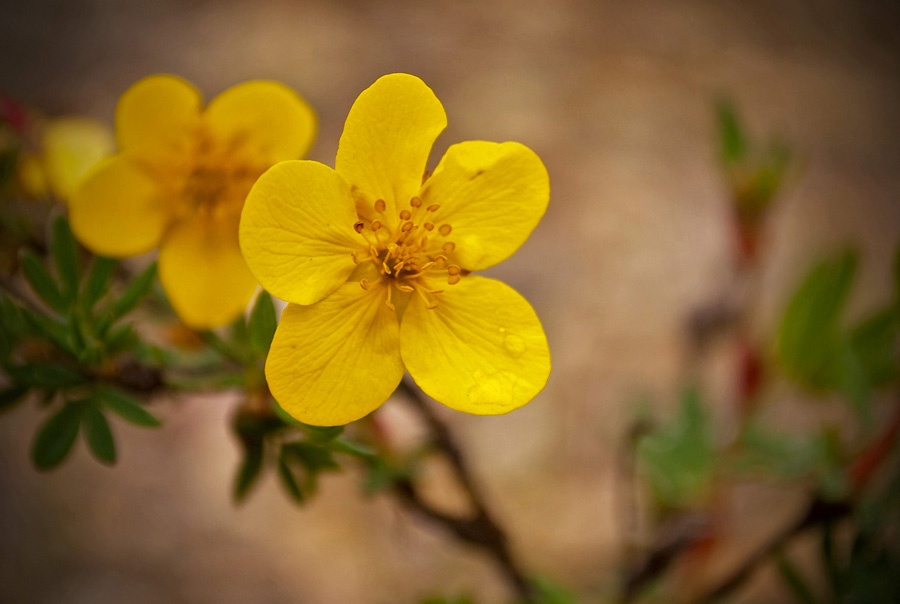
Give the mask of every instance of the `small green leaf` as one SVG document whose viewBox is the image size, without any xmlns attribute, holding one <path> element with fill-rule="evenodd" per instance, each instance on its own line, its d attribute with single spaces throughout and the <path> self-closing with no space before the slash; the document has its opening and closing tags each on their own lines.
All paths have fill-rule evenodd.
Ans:
<svg viewBox="0 0 900 604">
<path fill-rule="evenodd" d="M 60 349 L 73 357 L 77 357 L 77 351 L 71 339 L 71 331 L 67 323 L 55 318 L 44 315 L 26 308 L 22 308 L 21 312 L 26 324 L 30 327 L 30 330 L 34 336 L 50 341 Z"/>
<path fill-rule="evenodd" d="M 331 447 L 334 452 L 350 455 L 359 459 L 370 459 L 376 457 L 376 451 L 359 443 L 340 438 L 336 438 L 331 443 Z"/>
<path fill-rule="evenodd" d="M 86 380 L 85 376 L 74 370 L 60 364 L 49 362 L 37 362 L 23 365 L 13 365 L 6 367 L 7 373 L 16 384 L 49 390 L 65 389 L 83 384 Z"/>
<path fill-rule="evenodd" d="M 304 497 L 302 492 L 290 468 L 283 457 L 280 457 L 278 463 L 278 472 L 283 485 L 291 497 L 298 503 L 303 503 Z"/>
<path fill-rule="evenodd" d="M 111 465 L 116 462 L 116 449 L 114 440 L 107 420 L 101 411 L 94 405 L 87 405 L 84 410 L 82 418 L 82 423 L 85 437 L 90 449 L 99 461 Z"/>
<path fill-rule="evenodd" d="M 146 427 L 157 427 L 161 426 L 160 421 L 146 410 L 135 398 L 118 389 L 112 388 L 104 388 L 97 391 L 97 397 L 98 401 L 125 420 L 133 424 Z"/>
<path fill-rule="evenodd" d="M 262 446 L 254 446 L 245 450 L 245 456 L 235 480 L 234 493 L 234 497 L 237 502 L 244 500 L 246 496 L 259 477 L 263 466 L 263 450 Z"/>
<path fill-rule="evenodd" d="M 271 345 L 277 324 L 276 312 L 272 298 L 268 293 L 263 291 L 259 295 L 253 309 L 248 323 L 249 337 L 251 349 L 257 356 L 262 357 L 266 356 Z"/>
<path fill-rule="evenodd" d="M 78 249 L 67 220 L 61 215 L 54 220 L 50 247 L 51 253 L 54 259 L 61 286 L 61 292 L 69 305 L 77 298 L 80 276 L 80 270 L 78 254 Z"/>
<path fill-rule="evenodd" d="M 113 320 L 120 318 L 135 308 L 142 298 L 148 294 L 151 289 L 156 276 L 157 264 L 154 262 L 130 282 L 121 296 L 110 305 L 109 311 Z"/>
<path fill-rule="evenodd" d="M 54 280 L 38 258 L 30 251 L 24 254 L 21 262 L 24 275 L 35 293 L 52 309 L 60 313 L 65 312 L 68 306 L 67 300 L 60 291 Z"/>
<path fill-rule="evenodd" d="M 25 396 L 30 390 L 30 386 L 18 385 L 14 385 L 0 391 L 0 411 L 4 411 L 11 408 L 15 405 L 23 400 Z"/>
<path fill-rule="evenodd" d="M 712 478 L 715 456 L 711 422 L 708 411 L 704 407 L 696 389 L 688 388 L 682 394 L 681 406 L 677 416 L 667 425 L 641 439 L 638 444 L 638 455 L 654 495 L 661 504 L 675 508 L 688 505 L 708 488 Z"/>
<path fill-rule="evenodd" d="M 327 449 L 318 445 L 306 442 L 293 442 L 282 445 L 282 457 L 290 457 L 299 460 L 310 474 L 315 474 L 324 470 L 329 470 L 340 469 L 340 465 L 335 460 L 331 452 Z"/>
<path fill-rule="evenodd" d="M 38 469 L 45 470 L 55 467 L 64 460 L 71 449 L 77 436 L 83 409 L 83 405 L 76 403 L 67 403 L 61 410 L 47 420 L 38 431 L 32 449 L 32 459 Z"/>
<path fill-rule="evenodd" d="M 815 265 L 792 297 L 784 313 L 778 332 L 776 349 L 779 360 L 788 376 L 809 387 L 820 390 L 837 387 L 838 366 L 842 352 L 843 342 L 838 321 L 849 296 L 857 264 L 857 255 L 849 250 Z"/>
<path fill-rule="evenodd" d="M 108 292 L 112 278 L 118 266 L 118 261 L 113 259 L 97 256 L 92 260 L 85 283 L 81 299 L 84 309 L 89 310 Z"/>
<path fill-rule="evenodd" d="M 344 426 L 316 426 L 307 424 L 303 424 L 303 427 L 308 431 L 311 442 L 324 443 L 334 440 L 343 433 Z"/>
<path fill-rule="evenodd" d="M 900 338 L 900 318 L 893 308 L 886 308 L 864 320 L 851 331 L 849 345 L 854 355 L 861 365 L 869 385 L 874 388 L 885 387 L 895 382 L 900 374 L 900 351 L 898 351 L 898 338 Z"/>
<path fill-rule="evenodd" d="M 717 112 L 721 159 L 726 165 L 738 162 L 747 155 L 747 143 L 739 122 L 733 103 L 726 99 L 721 99 L 717 105 Z"/>
</svg>

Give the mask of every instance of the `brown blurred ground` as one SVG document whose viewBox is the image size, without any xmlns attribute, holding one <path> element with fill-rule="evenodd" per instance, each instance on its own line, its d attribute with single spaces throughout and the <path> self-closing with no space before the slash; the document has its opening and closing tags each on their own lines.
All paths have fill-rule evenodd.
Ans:
<svg viewBox="0 0 900 604">
<path fill-rule="evenodd" d="M 726 189 L 717 167 L 712 102 L 721 92 L 733 96 L 754 133 L 780 132 L 802 159 L 766 232 L 762 300 L 756 312 L 762 338 L 768 334 L 786 293 L 812 259 L 848 241 L 856 244 L 865 258 L 851 310 L 861 313 L 889 294 L 887 265 L 900 236 L 900 9 L 890 2 L 679 2 L 603 3 L 586 1 L 336 2 L 123 2 L 95 1 L 7 4 L 0 25 L 0 89 L 52 114 L 87 113 L 110 121 L 117 97 L 133 81 L 152 72 L 174 72 L 196 83 L 208 97 L 245 79 L 273 78 L 297 88 L 318 111 L 322 127 L 311 157 L 331 164 L 346 112 L 357 94 L 383 73 L 405 71 L 423 77 L 446 106 L 450 125 L 438 142 L 433 161 L 453 142 L 471 139 L 522 141 L 538 152 L 550 171 L 553 194 L 547 216 L 521 251 L 493 272 L 521 291 L 539 311 L 550 341 L 555 367 L 546 391 L 529 406 L 506 417 L 481 418 L 445 413 L 467 448 L 485 490 L 513 533 L 513 546 L 528 568 L 590 594 L 599 603 L 610 592 L 623 537 L 622 493 L 615 457 L 638 393 L 671 401 L 684 376 L 684 317 L 723 287 L 731 270 Z M 28 448 L 40 416 L 25 407 L 0 418 L 0 602 L 95 603 L 216 602 L 407 603 L 430 593 L 472 593 L 491 603 L 505 600 L 504 588 L 484 559 L 404 514 L 388 498 L 362 499 L 354 473 L 325 478 L 321 494 L 306 508 L 295 510 L 269 478 L 242 508 L 228 499 L 238 453 L 226 425 L 237 400 L 224 396 L 158 402 L 165 429 L 152 433 L 116 423 L 121 461 L 114 469 L 103 469 L 79 444 L 73 459 L 51 474 L 39 475 L 28 466 Z M 797 498 L 784 488 L 739 489 L 728 506 L 737 524 L 717 566 L 727 565 L 795 510 Z M 722 426 L 729 421 L 731 355 L 724 349 L 712 362 L 706 391 L 719 402 Z M 787 386 L 779 388 L 772 421 L 814 422 Z M 746 602 L 790 601 L 764 572 L 740 598 Z"/>
</svg>

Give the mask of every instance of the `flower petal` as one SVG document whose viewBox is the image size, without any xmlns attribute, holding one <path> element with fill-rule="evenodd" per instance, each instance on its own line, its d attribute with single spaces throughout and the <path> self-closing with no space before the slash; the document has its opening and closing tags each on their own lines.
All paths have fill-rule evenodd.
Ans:
<svg viewBox="0 0 900 604">
<path fill-rule="evenodd" d="M 543 389 L 550 372 L 550 357 L 546 338 L 538 318 L 529 303 L 512 288 L 495 280 L 470 275 L 437 296 L 438 306 L 434 309 L 427 309 L 420 299 L 413 298 L 403 316 L 400 333 L 402 358 L 410 374 L 423 391 L 436 400 L 456 410 L 481 415 L 503 414 L 524 405 Z"/>
<path fill-rule="evenodd" d="M 87 247 L 97 254 L 116 257 L 132 256 L 149 251 L 157 246 L 169 220 L 169 206 L 163 198 L 154 180 L 135 164 L 122 156 L 116 155 L 102 161 L 89 172 L 69 203 L 71 226 L 77 238 Z"/>
<path fill-rule="evenodd" d="M 163 74 L 149 76 L 135 83 L 121 96 L 117 106 L 115 120 L 117 141 L 121 152 L 128 155 L 139 157 L 152 162 L 171 161 L 173 155 L 180 155 L 187 151 L 200 122 L 200 113 L 202 106 L 202 98 L 198 90 L 185 80 L 172 75 Z"/>
<path fill-rule="evenodd" d="M 56 196 L 65 202 L 72 197 L 86 174 L 100 161 L 114 152 L 113 134 L 107 126 L 95 120 L 73 117 L 54 120 L 47 125 L 43 134 L 43 158 L 49 183 Z"/>
<path fill-rule="evenodd" d="M 351 254 L 364 249 L 364 240 L 352 228 L 358 218 L 354 210 L 348 185 L 334 170 L 316 161 L 284 161 L 267 170 L 253 186 L 244 205 L 240 226 L 241 247 L 250 269 L 265 289 L 277 297 L 298 304 L 312 304 L 331 293 L 347 280 L 355 267 Z"/>
<path fill-rule="evenodd" d="M 257 286 L 240 253 L 237 235 L 237 224 L 230 220 L 217 220 L 201 211 L 173 226 L 161 244 L 159 259 L 159 273 L 161 282 L 169 300 L 179 317 L 189 326 L 196 329 L 206 329 L 228 324 L 244 311 Z"/>
<path fill-rule="evenodd" d="M 412 196 L 416 195 L 420 187 L 432 145 L 447 123 L 443 107 L 432 91 L 419 78 L 406 74 L 390 74 L 382 77 L 359 95 L 349 112 L 336 156 L 335 169 L 355 188 L 354 193 L 365 199 L 366 207 L 358 207 L 359 214 L 371 219 L 371 205 L 379 198 L 386 202 L 388 221 L 396 221 L 398 203 L 404 207 Z"/>
<path fill-rule="evenodd" d="M 234 86 L 215 97 L 204 111 L 203 120 L 212 131 L 224 140 L 240 139 L 253 152 L 269 164 L 284 160 L 299 159 L 307 152 L 315 137 L 317 121 L 314 111 L 300 95 L 281 83 L 270 81 L 251 81 Z"/>
<path fill-rule="evenodd" d="M 527 238 L 545 212 L 549 198 L 549 179 L 546 169 L 536 154 L 525 146 L 515 142 L 497 143 L 478 141 L 470 141 L 451 146 L 432 175 L 424 185 L 421 196 L 425 205 L 436 204 L 440 206 L 431 219 L 434 224 L 451 224 L 452 231 L 448 238 L 456 245 L 456 260 L 463 268 L 473 271 L 483 269 L 498 263 L 510 256 Z"/>
<path fill-rule="evenodd" d="M 268 356 L 265 369 L 268 383 L 273 396 L 290 415 L 305 423 L 324 426 L 343 425 L 363 417 L 377 408 L 389 397 L 399 383 L 404 372 L 399 346 L 399 328 L 395 313 L 386 306 L 384 286 L 377 286 L 368 291 L 363 290 L 358 283 L 347 283 L 332 294 L 312 306 L 288 305 L 283 314 Z"/>
</svg>

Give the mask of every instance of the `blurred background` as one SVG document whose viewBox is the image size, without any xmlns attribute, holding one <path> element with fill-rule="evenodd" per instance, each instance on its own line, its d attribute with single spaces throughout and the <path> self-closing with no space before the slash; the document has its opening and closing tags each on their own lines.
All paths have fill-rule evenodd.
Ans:
<svg viewBox="0 0 900 604">
<path fill-rule="evenodd" d="M 741 342 L 721 337 L 698 355 L 688 329 L 703 308 L 751 289 L 743 330 L 763 360 L 772 356 L 775 330 L 792 292 L 813 263 L 852 244 L 860 261 L 846 314 L 850 321 L 889 301 L 894 292 L 891 267 L 900 237 L 900 5 L 886 1 L 670 1 L 621 3 L 569 0 L 420 2 L 140 1 L 7 2 L 0 25 L 0 91 L 50 116 L 88 115 L 111 123 L 118 96 L 144 75 L 170 71 L 198 85 L 206 98 L 247 79 L 277 79 L 298 90 L 317 111 L 321 129 L 309 157 L 332 165 L 344 119 L 357 94 L 386 72 L 409 72 L 422 78 L 443 102 L 450 123 L 432 153 L 431 168 L 449 145 L 463 140 L 520 141 L 535 150 L 549 169 L 552 194 L 546 216 L 521 251 L 489 273 L 514 286 L 534 305 L 546 330 L 555 366 L 547 387 L 531 404 L 507 416 L 482 418 L 436 409 L 456 433 L 490 505 L 510 533 L 512 550 L 529 571 L 561 583 L 588 602 L 611 602 L 631 550 L 652 545 L 653 506 L 629 469 L 627 440 L 639 417 L 672 418 L 685 384 L 696 383 L 712 415 L 717 443 L 732 439 L 737 425 Z M 120 442 L 120 461 L 112 468 L 100 466 L 79 443 L 70 461 L 51 473 L 36 473 L 27 454 L 41 413 L 24 405 L 0 416 L 0 582 L 3 602 L 414 603 L 431 594 L 469 594 L 480 602 L 504 602 L 509 593 L 487 558 L 402 510 L 389 496 L 364 497 L 354 469 L 324 477 L 316 497 L 298 509 L 269 475 L 239 507 L 230 495 L 240 449 L 229 428 L 238 393 L 163 398 L 152 402 L 164 428 L 146 432 L 120 422 L 112 426 Z M 752 277 L 739 276 L 733 188 L 721 160 L 716 101 L 730 98 L 750 139 L 784 141 L 792 160 L 761 224 Z M 691 581 L 714 581 L 801 510 L 811 483 L 802 479 L 730 484 L 714 496 L 718 520 L 714 555 L 695 576 L 676 578 L 667 593 L 691 594 Z M 848 422 L 847 406 L 830 399 L 812 405 L 804 391 L 777 375 L 768 375 L 759 412 L 770 425 L 802 430 Z M 735 602 L 795 602 L 772 568 L 764 566 L 732 597 Z M 415 439 L 418 429 L 400 401 L 390 401 L 378 414 L 397 440 Z M 424 477 L 434 497 L 453 501 L 455 492 L 438 467 Z M 801 563 L 814 555 L 801 538 L 793 548 Z"/>
</svg>

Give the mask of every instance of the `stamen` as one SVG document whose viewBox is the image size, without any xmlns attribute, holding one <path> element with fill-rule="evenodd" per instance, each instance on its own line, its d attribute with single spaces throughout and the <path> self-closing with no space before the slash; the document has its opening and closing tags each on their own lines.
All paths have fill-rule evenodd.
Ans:
<svg viewBox="0 0 900 604">
<path fill-rule="evenodd" d="M 427 309 L 433 309 L 437 308 L 438 304 L 429 300 L 425 292 L 422 287 L 416 287 L 415 290 L 417 294 L 421 298 Z"/>
<path fill-rule="evenodd" d="M 409 210 L 404 209 L 400 212 L 399 217 L 400 215 L 401 220 L 408 220 L 411 218 L 411 214 Z"/>
<path fill-rule="evenodd" d="M 372 231 L 378 231 L 381 227 L 382 226 L 380 222 L 381 221 L 376 220 L 371 223 L 370 227 Z"/>
<path fill-rule="evenodd" d="M 410 206 L 414 208 L 418 208 L 422 205 L 422 201 L 420 197 L 415 196 L 410 199 Z"/>
<path fill-rule="evenodd" d="M 379 213 L 383 213 L 386 209 L 386 203 L 383 199 L 379 199 L 375 201 L 374 206 L 375 211 Z"/>
<path fill-rule="evenodd" d="M 414 226 L 412 222 L 405 222 L 401 228 L 401 231 L 405 233 L 405 232 L 409 232 Z"/>
<path fill-rule="evenodd" d="M 432 204 L 427 207 L 427 211 L 430 212 L 435 212 L 440 208 L 440 204 Z"/>
<path fill-rule="evenodd" d="M 448 274 L 452 276 L 459 275 L 461 271 L 460 267 L 456 265 L 450 265 L 447 269 Z"/>
<path fill-rule="evenodd" d="M 426 222 L 423 224 L 423 228 L 427 231 L 430 231 L 434 229 L 434 224 L 430 223 L 431 222 Z"/>
<path fill-rule="evenodd" d="M 359 221 L 354 224 L 354 229 L 357 233 L 361 234 L 363 231 L 365 227 L 364 223 L 361 221 Z"/>
<path fill-rule="evenodd" d="M 455 244 L 452 242 L 447 242 L 442 246 L 442 250 L 446 253 L 450 253 L 451 252 L 455 249 Z"/>
<path fill-rule="evenodd" d="M 397 289 L 401 291 L 406 293 L 410 293 L 414 291 L 414 288 L 408 285 L 396 284 Z"/>
<path fill-rule="evenodd" d="M 445 225 L 441 225 L 439 229 L 439 233 L 443 236 L 445 236 L 449 235 L 452 229 L 451 225 L 447 224 L 443 224 Z"/>
<path fill-rule="evenodd" d="M 361 286 L 363 290 L 367 290 L 367 292 L 370 288 L 370 285 L 367 279 L 364 278 L 360 280 L 360 286 Z"/>
<path fill-rule="evenodd" d="M 450 275 L 448 278 L 448 282 L 451 286 L 459 282 L 461 278 L 458 274 L 456 275 Z"/>
<path fill-rule="evenodd" d="M 396 309 L 394 305 L 391 301 L 392 288 L 389 286 L 387 289 L 387 295 L 386 304 L 392 311 Z"/>
<path fill-rule="evenodd" d="M 440 255 L 435 258 L 434 262 L 434 266 L 439 269 L 441 269 L 445 266 L 447 262 L 447 258 L 441 255 Z"/>
</svg>

